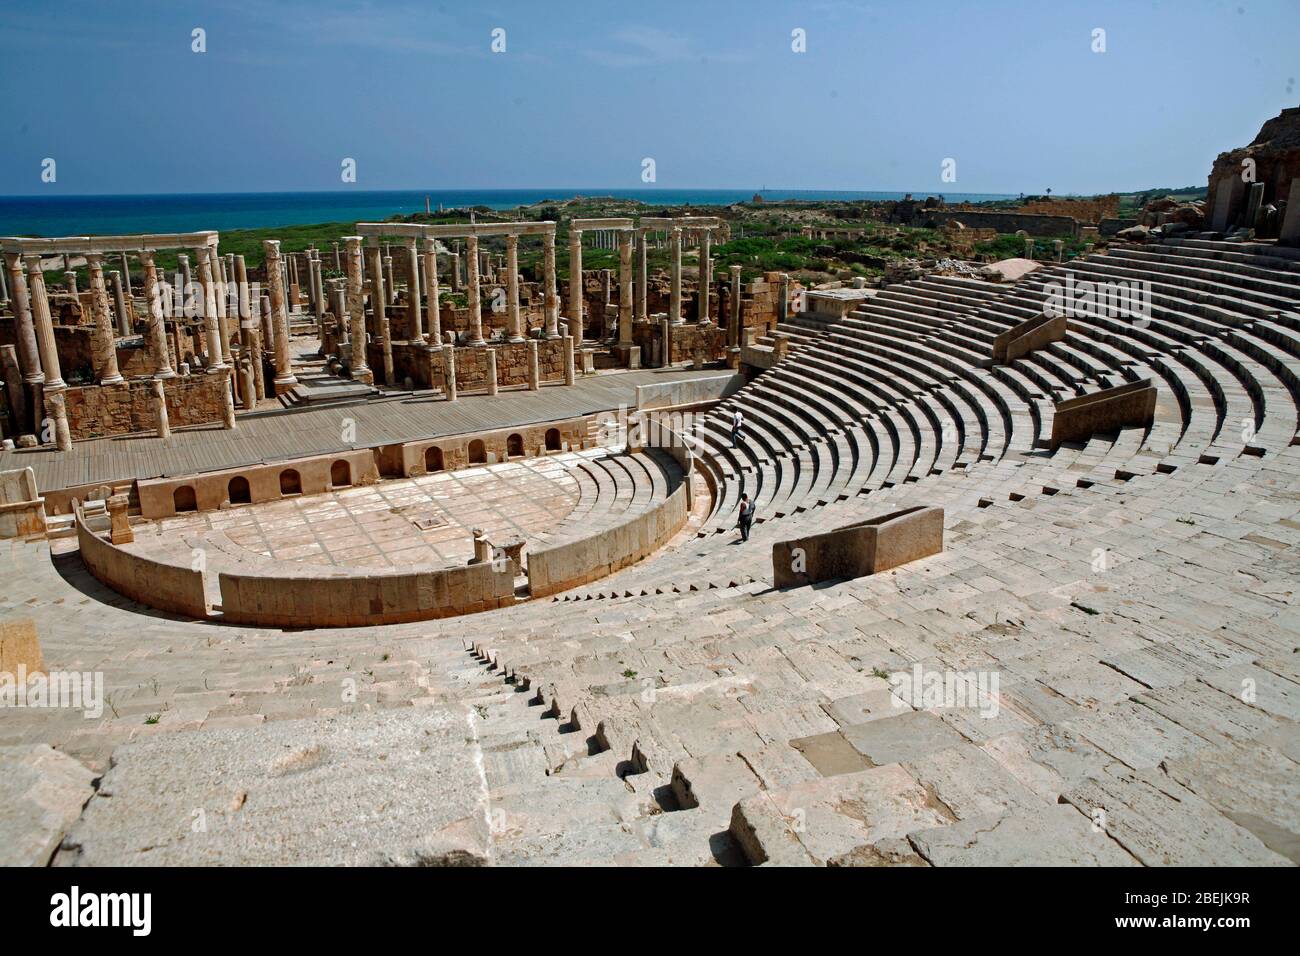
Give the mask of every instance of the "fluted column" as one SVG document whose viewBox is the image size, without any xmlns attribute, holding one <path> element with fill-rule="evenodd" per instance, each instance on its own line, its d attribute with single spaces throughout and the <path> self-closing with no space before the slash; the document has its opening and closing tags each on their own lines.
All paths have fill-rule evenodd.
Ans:
<svg viewBox="0 0 1300 956">
<path fill-rule="evenodd" d="M 92 252 L 86 254 L 91 302 L 92 325 L 92 356 L 95 375 L 101 385 L 119 384 L 123 381 L 117 362 L 115 332 L 110 313 L 108 295 L 104 278 L 102 254 Z"/>
<path fill-rule="evenodd" d="M 234 258 L 233 268 L 237 290 L 237 311 L 239 319 L 241 350 L 252 377 L 252 394 L 257 400 L 265 397 L 264 375 L 262 370 L 260 324 L 254 317 L 252 295 L 248 280 L 246 261 L 243 255 L 239 255 Z"/>
<path fill-rule="evenodd" d="M 507 299 L 509 333 L 509 341 L 517 343 L 524 341 L 519 296 L 518 271 L 518 235 L 507 235 L 506 242 Z"/>
<path fill-rule="evenodd" d="M 574 339 L 576 345 L 580 348 L 583 338 L 583 292 L 582 269 L 582 231 L 571 227 L 569 234 L 570 267 L 569 288 L 569 333 Z"/>
<path fill-rule="evenodd" d="M 681 257 L 682 247 L 682 232 L 680 227 L 674 227 L 671 232 L 671 250 L 672 254 L 669 320 L 672 324 L 680 324 L 684 322 L 681 306 L 682 292 Z"/>
<path fill-rule="evenodd" d="M 699 250 L 699 304 L 697 320 L 700 325 L 706 325 L 710 324 L 709 304 L 712 278 L 712 265 L 710 256 L 711 248 L 711 230 L 705 228 L 701 235 Z"/>
<path fill-rule="evenodd" d="M 229 286 L 224 261 L 213 245 L 209 250 L 209 258 L 212 265 L 213 277 L 216 284 L 217 321 L 221 347 L 221 361 L 223 365 L 234 367 L 230 344 L 231 334 L 228 312 L 229 298 Z"/>
<path fill-rule="evenodd" d="M 435 346 L 442 346 L 442 337 L 440 310 L 440 289 L 437 268 L 437 239 L 425 239 L 425 251 L 424 255 L 426 303 L 428 319 L 428 339 Z"/>
<path fill-rule="evenodd" d="M 481 346 L 486 344 L 483 336 L 479 281 L 478 236 L 469 236 L 466 240 L 466 262 L 468 273 L 467 298 L 470 328 L 470 340 L 468 344 L 472 346 Z"/>
<path fill-rule="evenodd" d="M 553 229 L 543 234 L 544 270 L 544 305 L 545 323 L 544 334 L 546 338 L 554 338 L 558 336 L 558 300 L 557 287 L 555 234 Z"/>
<path fill-rule="evenodd" d="M 155 378 L 165 378 L 174 377 L 175 373 L 170 364 L 166 338 L 165 321 L 154 250 L 148 249 L 139 253 L 144 272 L 143 282 L 149 317 L 146 335 L 146 343 Z"/>
<path fill-rule="evenodd" d="M 390 301 L 391 279 L 391 257 L 384 257 L 381 248 L 376 247 L 371 258 L 371 306 L 374 319 L 374 326 L 379 339 L 383 369 L 384 383 L 391 386 L 393 382 L 393 363 L 387 306 Z"/>
<path fill-rule="evenodd" d="M 7 264 L 10 285 L 11 305 L 15 316 L 17 352 L 24 382 L 30 385 L 42 384 L 45 380 L 33 317 L 27 281 L 21 257 L 15 254 L 8 257 Z"/>
<path fill-rule="evenodd" d="M 223 367 L 220 330 L 217 319 L 215 287 L 212 273 L 208 247 L 204 246 L 195 249 L 199 270 L 199 279 L 203 294 L 202 307 L 205 335 L 205 349 L 208 355 L 206 371 L 215 372 Z"/>
<path fill-rule="evenodd" d="M 280 240 L 263 240 L 271 306 L 272 329 L 274 337 L 275 384 L 277 392 L 291 388 L 297 384 L 297 378 L 292 374 L 288 322 L 281 266 Z"/>
<path fill-rule="evenodd" d="M 422 321 L 420 296 L 421 288 L 421 263 L 417 239 L 411 238 L 406 242 L 408 273 L 408 317 L 412 331 L 411 342 L 423 343 L 425 339 Z"/>
<path fill-rule="evenodd" d="M 70 451 L 72 446 L 64 396 L 66 385 L 62 379 L 49 304 L 39 255 L 29 255 L 24 257 L 28 270 L 29 297 L 41 363 L 45 375 L 44 396 L 46 414 L 53 422 L 55 445 L 62 451 Z"/>
<path fill-rule="evenodd" d="M 633 231 L 624 229 L 619 235 L 619 245 L 620 267 L 619 272 L 620 288 L 618 314 L 619 332 L 618 337 L 619 345 L 630 346 L 632 342 L 633 305 L 632 300 L 633 280 L 632 276 L 633 260 Z"/>
<path fill-rule="evenodd" d="M 109 274 L 111 288 L 114 299 L 114 307 L 117 323 L 117 333 L 124 337 L 130 335 L 132 331 L 127 303 L 122 280 L 121 272 L 113 269 Z"/>
</svg>

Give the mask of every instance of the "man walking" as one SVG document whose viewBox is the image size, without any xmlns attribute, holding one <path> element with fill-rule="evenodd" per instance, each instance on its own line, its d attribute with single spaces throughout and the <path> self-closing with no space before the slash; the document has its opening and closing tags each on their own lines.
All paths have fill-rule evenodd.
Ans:
<svg viewBox="0 0 1300 956">
<path fill-rule="evenodd" d="M 744 421 L 743 414 L 740 409 L 736 409 L 733 415 L 731 431 L 732 448 L 736 447 L 738 443 L 744 443 L 744 437 L 742 432 Z"/>
<path fill-rule="evenodd" d="M 747 542 L 756 507 L 754 502 L 750 500 L 748 494 L 742 494 L 739 506 L 738 527 L 742 535 L 741 542 Z"/>
</svg>

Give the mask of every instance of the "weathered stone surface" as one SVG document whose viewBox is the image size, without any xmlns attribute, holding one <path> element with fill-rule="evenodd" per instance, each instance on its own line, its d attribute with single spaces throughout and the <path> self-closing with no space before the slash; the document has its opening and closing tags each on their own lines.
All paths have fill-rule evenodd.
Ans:
<svg viewBox="0 0 1300 956">
<path fill-rule="evenodd" d="M 34 621 L 29 618 L 0 622 L 0 675 L 5 675 L 15 680 L 20 666 L 24 667 L 27 674 L 43 672 L 45 668 L 40 642 Z"/>
<path fill-rule="evenodd" d="M 1269 849 L 1245 828 L 1238 826 L 1193 792 L 1171 780 L 1160 770 L 1118 771 L 1088 779 L 1064 795 L 1064 799 L 1101 827 L 1144 866 L 1179 865 L 1212 861 L 1218 865 L 1286 865 L 1290 861 Z"/>
<path fill-rule="evenodd" d="M 964 738 L 935 715 L 925 711 L 900 711 L 898 716 L 845 727 L 842 732 L 853 748 L 877 766 L 898 762 L 909 762 L 962 743 Z"/>
<path fill-rule="evenodd" d="M 25 746 L 0 747 L 0 866 L 43 866 L 48 863 L 68 827 L 75 821 L 94 792 L 93 782 L 98 775 L 76 760 L 43 744 Z"/>
<path fill-rule="evenodd" d="M 487 791 L 477 762 L 472 717 L 463 707 L 449 707 L 267 723 L 255 728 L 158 735 L 117 749 L 112 767 L 55 861 L 61 865 L 275 865 L 290 862 L 305 865 L 470 865 L 488 861 Z"/>
<path fill-rule="evenodd" d="M 976 816 L 946 826 L 911 832 L 908 838 L 925 860 L 936 866 L 1135 866 L 1137 862 L 1106 834 L 1093 828 L 1089 820 L 1073 807 L 1059 804 L 1042 806 L 1022 812 Z"/>
</svg>

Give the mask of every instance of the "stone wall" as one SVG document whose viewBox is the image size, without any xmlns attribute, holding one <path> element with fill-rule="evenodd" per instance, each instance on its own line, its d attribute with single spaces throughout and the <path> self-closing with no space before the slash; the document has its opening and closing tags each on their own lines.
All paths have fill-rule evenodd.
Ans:
<svg viewBox="0 0 1300 956">
<path fill-rule="evenodd" d="M 75 521 L 81 559 L 92 575 L 102 583 L 126 597 L 153 608 L 197 618 L 209 616 L 202 572 L 158 562 L 111 544 L 89 529 L 78 512 Z"/>
<path fill-rule="evenodd" d="M 71 386 L 65 395 L 70 429 L 74 440 L 105 437 L 156 430 L 157 422 L 153 409 L 151 379 L 140 379 L 109 385 Z M 223 421 L 222 387 L 227 377 L 200 373 L 163 380 L 170 426 L 174 428 Z"/>
<path fill-rule="evenodd" d="M 270 627 L 334 627 L 365 626 L 426 620 L 487 610 L 514 604 L 514 570 L 512 562 L 486 562 L 459 567 L 401 574 L 341 575 L 321 574 L 277 577 L 223 572 L 218 576 L 224 621 Z"/>
<path fill-rule="evenodd" d="M 1078 230 L 1078 222 L 1072 216 L 1008 212 L 945 210 L 925 210 L 918 213 L 917 224 L 930 228 L 941 228 L 955 219 L 970 228 L 990 228 L 1004 234 L 1014 233 L 1022 230 L 1032 236 L 1075 236 Z"/>
</svg>

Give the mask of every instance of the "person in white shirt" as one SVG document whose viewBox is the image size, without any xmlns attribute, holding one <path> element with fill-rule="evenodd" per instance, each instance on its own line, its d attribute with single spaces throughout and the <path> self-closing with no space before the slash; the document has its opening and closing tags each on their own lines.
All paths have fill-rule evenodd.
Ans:
<svg viewBox="0 0 1300 956">
<path fill-rule="evenodd" d="M 739 506 L 739 514 L 737 526 L 741 533 L 741 541 L 745 543 L 748 539 L 756 507 L 755 503 L 749 499 L 748 494 L 742 494 Z"/>
<path fill-rule="evenodd" d="M 733 414 L 731 433 L 732 447 L 744 442 L 743 430 L 744 420 L 742 410 L 737 409 Z"/>
</svg>

